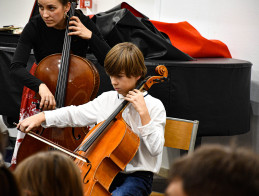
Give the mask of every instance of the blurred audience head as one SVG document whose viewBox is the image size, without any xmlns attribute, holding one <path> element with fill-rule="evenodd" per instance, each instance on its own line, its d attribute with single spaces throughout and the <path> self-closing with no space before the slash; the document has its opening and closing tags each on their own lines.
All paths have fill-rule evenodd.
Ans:
<svg viewBox="0 0 259 196">
<path fill-rule="evenodd" d="M 14 176 L 12 172 L 6 167 L 3 156 L 4 152 L 4 135 L 1 130 L 0 133 L 0 171 L 0 195 L 7 196 L 18 196 L 20 195 L 20 191 L 18 185 Z"/>
<path fill-rule="evenodd" d="M 166 190 L 166 195 L 169 196 L 254 196 L 259 195 L 259 156 L 248 149 L 232 147 L 226 147 L 219 145 L 203 145 L 192 153 L 184 156 L 175 161 L 172 166 L 169 177 L 169 184 Z"/>
<path fill-rule="evenodd" d="M 23 193 L 28 196 L 83 196 L 83 190 L 81 176 L 78 168 L 70 157 L 57 151 L 49 151 L 47 152 L 41 152 L 31 156 L 22 161 L 16 168 L 14 172 L 15 175 Z"/>
</svg>

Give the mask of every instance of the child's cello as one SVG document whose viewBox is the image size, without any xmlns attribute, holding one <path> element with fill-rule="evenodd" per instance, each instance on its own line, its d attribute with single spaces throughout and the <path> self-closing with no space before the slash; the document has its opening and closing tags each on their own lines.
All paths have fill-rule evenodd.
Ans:
<svg viewBox="0 0 259 196">
<path fill-rule="evenodd" d="M 84 196 L 96 196 L 111 195 L 109 188 L 114 178 L 120 170 L 121 172 L 134 156 L 138 149 L 139 143 L 139 138 L 130 128 L 122 118 L 122 112 L 129 102 L 125 100 L 119 106 L 110 116 L 108 119 L 98 124 L 87 134 L 82 143 L 77 149 L 75 153 L 85 158 L 85 161 L 76 158 L 75 161 L 81 171 L 84 189 Z M 168 72 L 165 66 L 160 65 L 156 67 L 156 71 L 160 76 L 149 77 L 140 83 L 137 89 L 143 89 L 148 90 L 153 84 L 165 81 L 167 77 Z"/>
</svg>

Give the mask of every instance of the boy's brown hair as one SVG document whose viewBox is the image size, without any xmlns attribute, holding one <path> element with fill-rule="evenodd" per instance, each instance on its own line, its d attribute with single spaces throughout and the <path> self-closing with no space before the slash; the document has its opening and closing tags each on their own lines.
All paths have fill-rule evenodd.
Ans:
<svg viewBox="0 0 259 196">
<path fill-rule="evenodd" d="M 142 53 L 138 47 L 132 43 L 128 42 L 124 42 L 116 45 L 110 50 L 106 56 L 104 63 L 104 67 L 106 72 L 109 76 L 117 76 L 122 73 L 124 73 L 127 77 L 136 76 L 134 77 L 141 76 L 140 80 L 144 79 L 145 76 L 147 72 L 147 69 L 144 63 L 144 57 Z"/>
</svg>

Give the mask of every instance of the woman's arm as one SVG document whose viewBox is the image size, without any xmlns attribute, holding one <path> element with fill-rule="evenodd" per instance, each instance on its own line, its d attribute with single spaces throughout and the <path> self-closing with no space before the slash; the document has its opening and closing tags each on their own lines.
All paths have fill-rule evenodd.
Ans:
<svg viewBox="0 0 259 196">
<path fill-rule="evenodd" d="M 34 32 L 35 32 L 30 23 L 28 23 L 25 27 L 19 39 L 19 41 L 15 52 L 10 66 L 10 71 L 12 78 L 27 87 L 37 92 L 39 91 L 39 86 L 42 82 L 37 78 L 29 73 L 30 72 L 26 70 L 27 63 L 31 52 L 32 46 L 32 40 L 34 37 Z"/>
<path fill-rule="evenodd" d="M 21 83 L 25 86 L 31 89 L 40 95 L 41 99 L 40 106 L 43 110 L 52 109 L 54 109 L 56 105 L 55 99 L 53 95 L 45 84 L 40 80 L 31 74 L 27 70 L 26 68 L 28 60 L 32 47 L 33 43 L 33 39 L 36 39 L 35 33 L 36 33 L 31 23 L 28 23 L 24 29 L 21 35 L 13 58 L 10 67 L 10 72 L 13 79 Z"/>
</svg>

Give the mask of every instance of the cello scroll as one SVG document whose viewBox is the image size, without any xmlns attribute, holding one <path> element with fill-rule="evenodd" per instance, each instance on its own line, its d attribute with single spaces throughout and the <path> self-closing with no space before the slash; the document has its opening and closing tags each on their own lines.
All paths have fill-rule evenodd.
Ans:
<svg viewBox="0 0 259 196">
<path fill-rule="evenodd" d="M 145 90 L 149 90 L 153 84 L 158 83 L 160 83 L 166 81 L 168 76 L 168 72 L 167 68 L 163 65 L 158 65 L 155 69 L 156 73 L 160 75 L 161 76 L 156 76 L 148 77 L 145 82 L 143 87 Z"/>
</svg>

